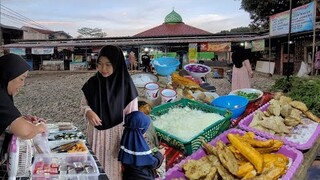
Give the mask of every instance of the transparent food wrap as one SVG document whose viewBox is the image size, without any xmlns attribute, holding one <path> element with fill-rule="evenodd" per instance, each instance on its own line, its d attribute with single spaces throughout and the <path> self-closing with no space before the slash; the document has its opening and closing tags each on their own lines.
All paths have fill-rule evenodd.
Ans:
<svg viewBox="0 0 320 180">
<path fill-rule="evenodd" d="M 226 131 L 210 142 L 208 143 L 203 143 L 203 147 L 177 164 L 172 168 L 167 171 L 166 179 L 211 179 L 223 177 L 225 179 L 277 179 L 291 179 L 303 160 L 303 156 L 301 152 L 288 146 L 281 144 L 279 140 L 268 139 L 268 140 L 255 135 L 251 132 L 246 132 L 236 129 L 231 129 Z"/>
</svg>

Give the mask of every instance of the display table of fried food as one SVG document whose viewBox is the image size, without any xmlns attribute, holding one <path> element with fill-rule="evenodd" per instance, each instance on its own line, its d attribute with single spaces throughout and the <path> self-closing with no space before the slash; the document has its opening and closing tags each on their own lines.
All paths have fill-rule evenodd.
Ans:
<svg viewBox="0 0 320 180">
<path fill-rule="evenodd" d="M 314 144 L 310 149 L 302 151 L 304 158 L 304 159 L 301 165 L 298 169 L 293 177 L 293 179 L 298 180 L 307 179 L 307 173 L 309 168 L 312 164 L 314 161 L 320 150 L 320 138 L 318 138 Z M 264 92 L 264 96 L 259 100 L 253 103 L 251 103 L 247 106 L 246 110 L 243 115 L 238 118 L 233 120 L 232 125 L 232 127 L 236 127 L 237 125 L 240 121 L 242 119 L 249 114 L 253 112 L 267 102 L 272 98 L 272 94 L 268 93 L 269 92 Z M 170 151 L 170 155 L 166 158 L 167 164 L 165 165 L 167 165 L 166 169 L 171 168 L 175 164 L 180 162 L 186 156 L 182 154 L 182 153 L 164 144 Z M 145 98 L 144 93 L 144 89 L 142 88 L 138 88 L 139 94 L 139 101 L 144 101 L 151 105 L 150 109 L 151 108 L 160 104 L 160 97 L 155 101 L 151 101 Z M 160 86 L 160 88 L 165 88 L 166 86 L 167 79 L 164 77 L 160 77 L 158 82 Z"/>
</svg>

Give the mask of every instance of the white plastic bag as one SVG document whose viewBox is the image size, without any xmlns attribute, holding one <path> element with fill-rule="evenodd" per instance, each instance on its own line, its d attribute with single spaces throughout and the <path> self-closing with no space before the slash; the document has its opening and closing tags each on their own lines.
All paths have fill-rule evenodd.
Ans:
<svg viewBox="0 0 320 180">
<path fill-rule="evenodd" d="M 297 74 L 298 77 L 304 77 L 308 76 L 308 75 L 311 71 L 311 70 L 310 66 L 303 61 L 302 60 L 301 65 L 299 71 Z"/>
</svg>

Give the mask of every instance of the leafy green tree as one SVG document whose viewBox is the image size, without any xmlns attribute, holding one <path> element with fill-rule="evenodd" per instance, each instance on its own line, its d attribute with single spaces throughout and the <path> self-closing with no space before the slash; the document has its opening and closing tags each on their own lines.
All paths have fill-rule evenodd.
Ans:
<svg viewBox="0 0 320 180">
<path fill-rule="evenodd" d="M 77 30 L 79 31 L 77 31 L 80 35 L 79 34 L 78 38 L 91 38 L 89 37 L 95 38 L 99 38 L 106 37 L 107 33 L 103 32 L 102 31 L 101 29 L 97 28 L 91 29 L 93 28 L 84 27 Z"/>
<path fill-rule="evenodd" d="M 253 30 L 257 31 L 258 30 L 269 29 L 269 16 L 272 15 L 288 10 L 289 10 L 290 4 L 290 0 L 242 0 L 241 3 L 241 9 L 243 9 L 249 13 L 252 20 L 250 26 Z M 294 8 L 308 3 L 312 1 L 313 0 L 292 0 L 292 8 Z"/>
</svg>

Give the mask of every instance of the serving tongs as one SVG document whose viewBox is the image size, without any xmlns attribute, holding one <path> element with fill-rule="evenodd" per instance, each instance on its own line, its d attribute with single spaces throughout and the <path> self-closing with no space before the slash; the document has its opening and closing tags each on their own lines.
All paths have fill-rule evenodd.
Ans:
<svg viewBox="0 0 320 180">
<path fill-rule="evenodd" d="M 66 152 L 69 150 L 78 143 L 79 143 L 79 141 L 80 140 L 71 142 L 61 145 L 60 145 L 51 149 L 52 153 L 53 152 L 59 153 Z"/>
</svg>

